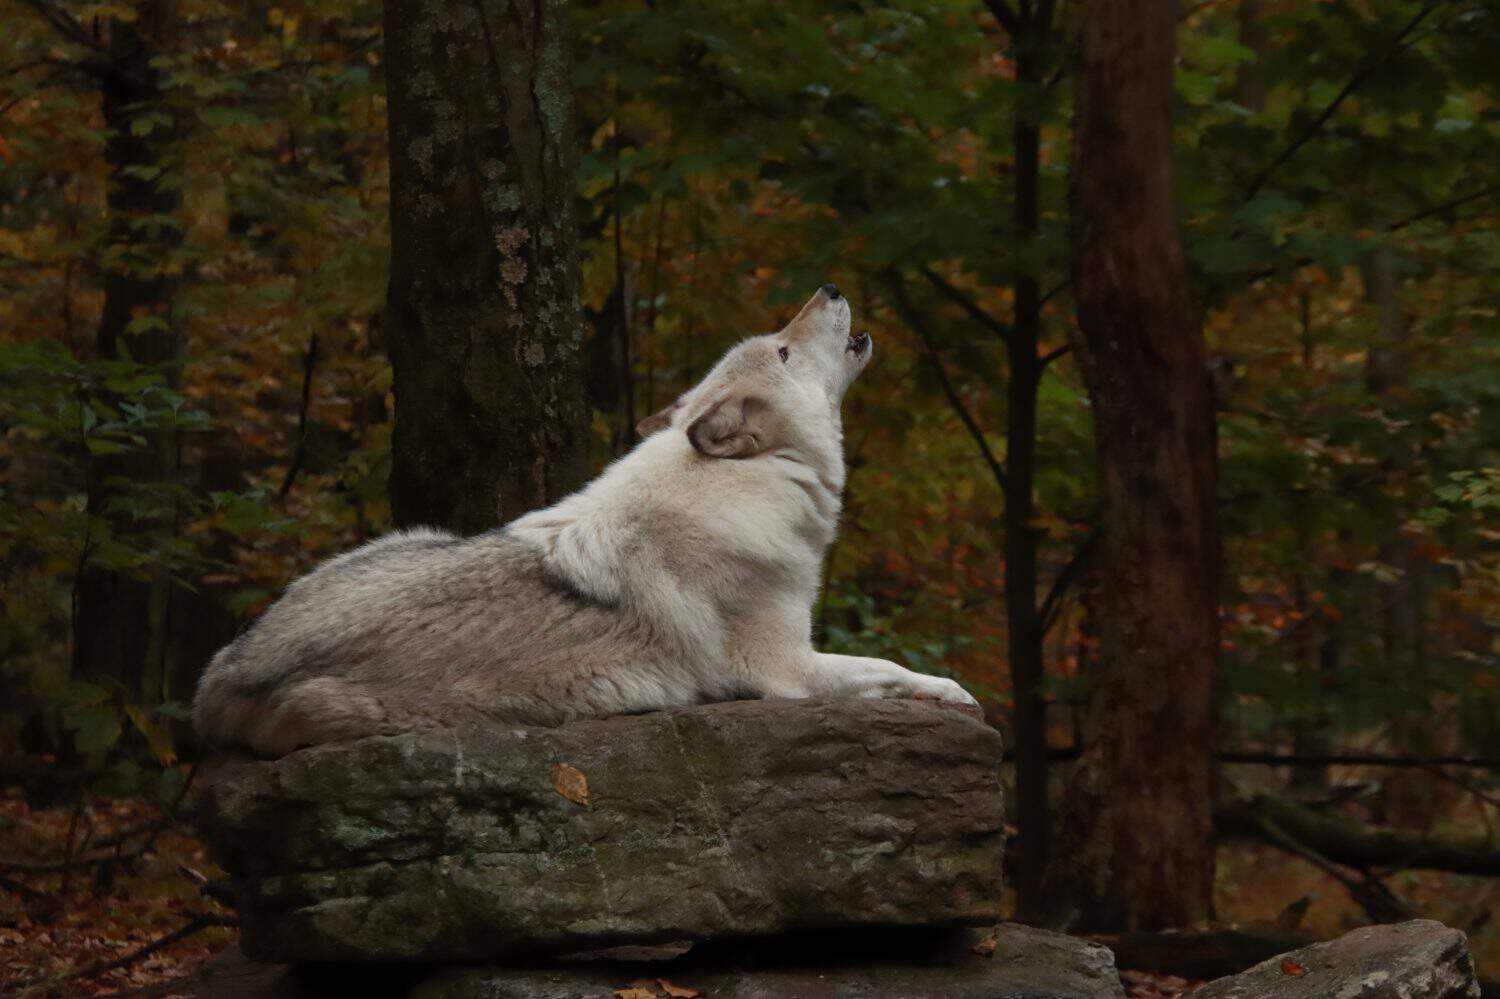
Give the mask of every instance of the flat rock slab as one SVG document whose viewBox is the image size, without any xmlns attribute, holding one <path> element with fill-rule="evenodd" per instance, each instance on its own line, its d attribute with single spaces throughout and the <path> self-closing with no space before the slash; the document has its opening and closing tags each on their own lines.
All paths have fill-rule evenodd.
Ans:
<svg viewBox="0 0 1500 999">
<path fill-rule="evenodd" d="M 1361 928 L 1336 939 L 1274 957 L 1240 974 L 1216 980 L 1193 994 L 1195 999 L 1478 999 L 1480 993 L 1464 934 L 1434 921 L 1418 920 L 1397 924 Z"/>
<path fill-rule="evenodd" d="M 896 700 L 734 702 L 543 729 L 513 726 L 427 731 L 307 749 L 275 761 L 222 760 L 210 773 L 205 804 L 210 838 L 237 886 L 245 953 L 262 962 L 486 961 L 637 943 L 747 936 L 847 927 L 986 925 L 998 920 L 1003 839 L 999 733 L 960 710 L 928 702 Z"/>
<path fill-rule="evenodd" d="M 676 958 L 621 960 L 603 958 L 518 967 L 452 967 L 428 973 L 409 965 L 372 978 L 369 968 L 303 968 L 249 963 L 232 948 L 207 965 L 185 991 L 194 999 L 340 999 L 351 995 L 375 999 L 614 999 L 619 991 L 638 988 L 632 999 L 678 996 L 696 992 L 706 999 L 907 999 L 937 995 L 949 999 L 1125 999 L 1110 951 L 1095 944 L 1044 931 L 1009 925 L 998 928 L 993 956 L 976 955 L 972 947 L 987 935 L 980 931 L 952 931 L 942 936 L 912 932 L 869 931 L 860 939 L 818 937 L 810 940 L 708 945 Z"/>
</svg>

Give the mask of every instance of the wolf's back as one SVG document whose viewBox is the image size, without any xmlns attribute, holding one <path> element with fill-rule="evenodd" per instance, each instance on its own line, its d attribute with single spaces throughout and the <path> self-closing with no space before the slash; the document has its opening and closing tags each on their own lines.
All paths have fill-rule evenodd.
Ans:
<svg viewBox="0 0 1500 999">
<path fill-rule="evenodd" d="M 246 747 L 263 756 L 277 756 L 303 746 L 385 732 L 389 715 L 373 687 L 356 676 L 329 675 L 353 640 L 366 637 L 394 618 L 376 597 L 383 595 L 387 603 L 400 600 L 401 586 L 381 576 L 393 569 L 406 576 L 425 553 L 458 544 L 458 538 L 442 532 L 422 530 L 392 534 L 328 562 L 296 582 L 250 628 L 214 656 L 199 683 L 193 706 L 193 726 L 200 741 L 210 748 Z"/>
</svg>

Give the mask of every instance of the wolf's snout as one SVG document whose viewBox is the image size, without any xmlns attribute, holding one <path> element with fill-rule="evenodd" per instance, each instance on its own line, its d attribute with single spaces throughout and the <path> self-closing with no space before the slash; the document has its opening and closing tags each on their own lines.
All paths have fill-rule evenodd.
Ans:
<svg viewBox="0 0 1500 999">
<path fill-rule="evenodd" d="M 827 283 L 821 289 L 825 296 L 831 301 L 838 300 L 841 296 L 841 292 L 835 284 Z"/>
<path fill-rule="evenodd" d="M 846 351 L 851 351 L 857 355 L 862 355 L 869 347 L 871 340 L 870 333 L 862 331 L 849 336 Z"/>
</svg>

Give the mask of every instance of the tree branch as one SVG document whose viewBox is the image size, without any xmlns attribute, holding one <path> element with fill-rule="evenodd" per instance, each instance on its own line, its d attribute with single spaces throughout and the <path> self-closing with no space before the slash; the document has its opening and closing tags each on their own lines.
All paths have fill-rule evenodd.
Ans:
<svg viewBox="0 0 1500 999">
<path fill-rule="evenodd" d="M 1387 232 L 1394 232 L 1430 217 L 1463 205 L 1500 193 L 1500 186 L 1491 185 L 1474 192 L 1454 198 L 1390 223 L 1383 228 Z M 1251 283 L 1275 276 L 1282 268 L 1273 266 L 1256 271 L 1247 276 L 1247 281 Z M 1311 256 L 1305 256 L 1292 261 L 1289 266 L 1294 269 L 1310 265 L 1316 262 Z"/>
<path fill-rule="evenodd" d="M 1361 906 L 1372 921 L 1378 923 L 1403 921 L 1415 918 L 1416 914 L 1412 907 L 1393 893 L 1377 876 L 1361 868 L 1362 878 L 1355 878 L 1346 874 L 1330 860 L 1283 830 L 1277 822 L 1268 816 L 1257 816 L 1255 822 L 1261 837 L 1284 850 L 1307 861 L 1344 886 L 1351 897 Z"/>
<path fill-rule="evenodd" d="M 981 428 L 970 413 L 948 377 L 929 331 L 907 297 L 903 278 L 896 271 L 889 271 L 886 276 L 891 287 L 897 310 L 921 341 L 926 358 L 936 374 L 941 388 L 951 407 L 968 431 L 1003 494 L 1006 488 L 1006 474 L 1003 466 L 990 447 Z"/>
<path fill-rule="evenodd" d="M 1054 580 L 1039 609 L 1038 616 L 1039 626 L 1043 637 L 1049 632 L 1059 614 L 1063 597 L 1081 572 L 1096 549 L 1100 533 L 1095 529 L 1086 537 Z"/>
<path fill-rule="evenodd" d="M 974 320 L 992 332 L 1003 341 L 1008 341 L 1012 328 L 982 308 L 969 296 L 925 265 L 921 270 L 924 277 L 939 291 L 951 301 L 958 305 Z"/>
<path fill-rule="evenodd" d="M 278 497 L 284 504 L 305 460 L 312 382 L 319 353 L 319 342 L 317 333 L 313 332 L 310 337 L 309 344 L 304 357 L 297 440 L 289 467 L 278 490 Z"/>
<path fill-rule="evenodd" d="M 1041 367 L 1045 369 L 1051 362 L 1072 351 L 1072 344 L 1064 344 L 1042 355 L 1039 362 Z"/>
<path fill-rule="evenodd" d="M 51 978 L 40 978 L 13 984 L 22 989 L 49 982 L 56 983 L 79 978 L 91 978 L 105 972 L 128 966 L 156 952 L 172 945 L 205 929 L 216 926 L 237 927 L 240 921 L 235 917 L 212 913 L 199 913 L 183 926 L 119 958 L 101 960 Z"/>
<path fill-rule="evenodd" d="M 60 35 L 65 39 L 86 48 L 100 52 L 105 50 L 85 27 L 70 14 L 59 6 L 46 0 L 22 0 L 25 5 L 31 8 L 40 16 Z"/>
<path fill-rule="evenodd" d="M 1347 98 L 1351 95 L 1378 69 L 1410 44 L 1407 40 L 1411 33 L 1446 0 L 1431 0 L 1404 26 L 1385 50 L 1359 68 L 1345 85 L 1303 132 L 1254 177 L 1248 186 L 1244 201 L 1249 202 L 1278 170 L 1314 138 Z"/>
<path fill-rule="evenodd" d="M 93 68 L 92 64 L 84 63 L 70 63 L 64 65 L 43 77 L 36 85 L 34 89 L 18 94 L 4 104 L 0 106 L 0 116 L 3 116 L 19 104 L 35 96 L 37 92 L 47 88 L 73 71 L 86 72 L 92 72 Z M 56 60 L 48 60 L 54 63 L 61 62 Z"/>
<path fill-rule="evenodd" d="M 1335 815 L 1323 814 L 1286 800 L 1260 794 L 1251 800 L 1227 803 L 1216 812 L 1215 827 L 1220 836 L 1258 836 L 1264 822 L 1271 822 L 1303 845 L 1336 862 L 1360 869 L 1372 867 L 1443 870 L 1461 874 L 1500 875 L 1500 848 L 1482 833 L 1407 830 L 1366 824 Z"/>
<path fill-rule="evenodd" d="M 1495 194 L 1500 188 L 1494 185 L 1489 185 L 1475 192 L 1441 203 L 1389 224 L 1385 227 L 1387 232 L 1393 232 L 1430 217 L 1463 205 Z"/>
</svg>

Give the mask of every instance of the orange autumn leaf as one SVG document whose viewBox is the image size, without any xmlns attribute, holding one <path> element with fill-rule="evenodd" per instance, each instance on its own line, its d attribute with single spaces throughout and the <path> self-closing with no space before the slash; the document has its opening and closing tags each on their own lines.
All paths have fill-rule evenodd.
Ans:
<svg viewBox="0 0 1500 999">
<path fill-rule="evenodd" d="M 1283 974 L 1296 977 L 1300 977 L 1306 975 L 1308 970 L 1305 965 L 1292 959 L 1288 958 L 1282 960 L 1280 964 L 1280 968 Z"/>
<path fill-rule="evenodd" d="M 657 984 L 665 994 L 672 999 L 698 999 L 702 994 L 699 990 L 688 987 L 679 986 L 665 979 L 657 979 Z"/>
<path fill-rule="evenodd" d="M 570 801 L 586 807 L 589 803 L 589 791 L 586 776 L 579 770 L 565 763 L 558 763 L 553 766 L 551 773 L 552 784 L 557 793 Z"/>
</svg>

